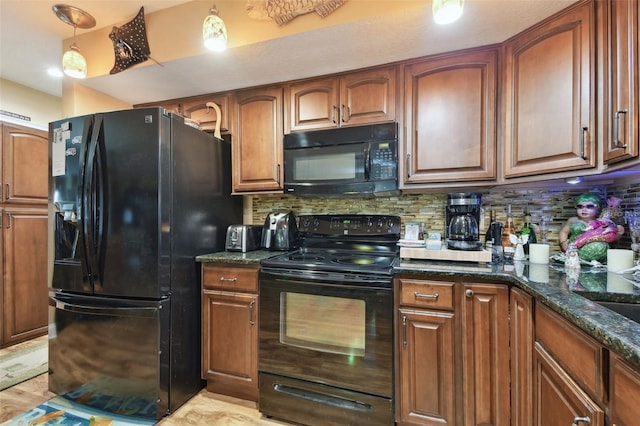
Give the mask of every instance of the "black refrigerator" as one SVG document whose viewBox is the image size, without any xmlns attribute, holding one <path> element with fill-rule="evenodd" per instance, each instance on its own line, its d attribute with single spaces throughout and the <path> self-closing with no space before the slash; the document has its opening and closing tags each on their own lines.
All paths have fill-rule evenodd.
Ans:
<svg viewBox="0 0 640 426">
<path fill-rule="evenodd" d="M 101 113 L 57 121 L 49 124 L 50 150 L 50 258 L 49 329 L 49 389 L 60 396 L 102 410 L 156 420 L 174 411 L 203 387 L 201 376 L 201 305 L 199 268 L 194 256 L 223 250 L 227 225 L 242 222 L 242 197 L 231 196 L 231 171 L 230 144 L 184 123 L 183 118 L 158 107 Z"/>
</svg>

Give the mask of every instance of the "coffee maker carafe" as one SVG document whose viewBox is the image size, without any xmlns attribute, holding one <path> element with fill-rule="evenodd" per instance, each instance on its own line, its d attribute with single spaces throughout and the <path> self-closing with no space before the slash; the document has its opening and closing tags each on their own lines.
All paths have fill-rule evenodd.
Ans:
<svg viewBox="0 0 640 426">
<path fill-rule="evenodd" d="M 482 250 L 482 243 L 480 240 L 479 225 L 480 217 L 481 195 L 477 193 L 450 193 L 448 196 L 448 203 L 446 209 L 446 222 L 445 239 L 447 248 L 458 250 Z"/>
</svg>

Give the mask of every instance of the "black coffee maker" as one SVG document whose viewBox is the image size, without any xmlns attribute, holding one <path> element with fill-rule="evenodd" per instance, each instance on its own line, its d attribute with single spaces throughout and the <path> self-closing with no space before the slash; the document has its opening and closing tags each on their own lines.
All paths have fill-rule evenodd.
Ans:
<svg viewBox="0 0 640 426">
<path fill-rule="evenodd" d="M 482 243 L 480 239 L 479 226 L 481 202 L 481 194 L 475 193 L 448 193 L 448 203 L 446 209 L 446 221 L 445 240 L 447 249 L 464 250 L 482 250 Z"/>
</svg>

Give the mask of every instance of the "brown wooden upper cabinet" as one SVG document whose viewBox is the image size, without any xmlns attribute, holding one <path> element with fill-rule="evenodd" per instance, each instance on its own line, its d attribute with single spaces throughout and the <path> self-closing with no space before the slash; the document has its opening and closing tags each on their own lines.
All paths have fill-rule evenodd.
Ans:
<svg viewBox="0 0 640 426">
<path fill-rule="evenodd" d="M 578 3 L 550 19 L 516 36 L 505 43 L 504 120 L 504 176 L 508 178 L 596 167 L 595 94 L 595 66 L 594 3 L 590 1 Z"/>
<path fill-rule="evenodd" d="M 286 132 L 324 129 L 392 121 L 396 119 L 395 103 L 396 75 L 396 67 L 387 67 L 365 71 L 356 72 L 336 77 L 328 77 L 301 81 L 287 85 L 287 95 Z"/>
<path fill-rule="evenodd" d="M 607 53 L 609 78 L 607 78 L 609 98 L 608 111 L 605 117 L 604 126 L 608 130 L 605 135 L 603 155 L 605 163 L 613 163 L 634 158 L 638 158 L 640 149 L 639 145 L 640 133 L 639 83 L 640 73 L 639 67 L 640 57 L 639 30 L 640 1 L 634 0 L 611 0 L 601 3 L 604 18 L 608 25 L 609 30 L 605 52 Z"/>
<path fill-rule="evenodd" d="M 139 104 L 134 106 L 136 108 L 155 106 L 159 106 L 163 107 L 168 111 L 178 114 L 195 121 L 200 125 L 202 129 L 208 132 L 214 132 L 217 119 L 215 110 L 205 104 L 212 102 L 217 104 L 221 111 L 220 124 L 220 129 L 223 133 L 228 132 L 230 128 L 229 121 L 229 94 L 212 94 L 185 98 L 154 103 Z"/>
<path fill-rule="evenodd" d="M 206 105 L 210 102 L 217 104 L 221 111 L 220 124 L 220 128 L 221 132 L 229 132 L 229 121 L 228 117 L 229 109 L 229 95 L 221 95 L 219 96 L 206 96 L 186 101 L 181 104 L 181 111 L 182 115 L 199 123 L 203 130 L 211 132 L 215 130 L 217 118 L 216 110 Z"/>
<path fill-rule="evenodd" d="M 46 204 L 48 195 L 48 137 L 47 132 L 20 126 L 14 126 L 7 124 L 2 124 L 2 137 L 0 141 L 0 203 Z"/>
<path fill-rule="evenodd" d="M 478 51 L 443 56 L 407 65 L 405 69 L 405 118 L 406 130 L 404 146 L 405 162 L 404 176 L 401 181 L 405 189 L 417 184 L 491 180 L 496 178 L 497 66 L 498 49 L 492 48 Z"/>
<path fill-rule="evenodd" d="M 283 86 L 270 86 L 261 88 L 241 91 L 236 92 L 233 104 L 232 131 L 233 136 L 232 141 L 233 193 L 277 192 L 283 190 L 283 95 Z"/>
</svg>

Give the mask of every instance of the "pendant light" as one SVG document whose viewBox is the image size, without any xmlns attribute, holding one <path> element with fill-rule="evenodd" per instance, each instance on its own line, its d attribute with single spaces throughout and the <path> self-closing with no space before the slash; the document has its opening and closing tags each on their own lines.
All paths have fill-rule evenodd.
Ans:
<svg viewBox="0 0 640 426">
<path fill-rule="evenodd" d="M 432 9 L 434 20 L 437 24 L 449 24 L 459 19 L 463 12 L 464 0 L 433 0 Z"/>
<path fill-rule="evenodd" d="M 73 44 L 70 47 L 64 54 L 62 59 L 63 71 L 66 75 L 75 78 L 85 78 L 87 74 L 87 64 L 85 59 L 80 52 L 76 44 L 76 29 L 81 28 L 86 29 L 94 27 L 96 23 L 95 19 L 88 13 L 78 8 L 64 4 L 57 4 L 52 7 L 53 11 L 59 19 L 68 24 L 73 26 L 74 30 Z"/>
<path fill-rule="evenodd" d="M 222 51 L 226 50 L 227 44 L 227 33 L 225 25 L 223 21 L 218 14 L 218 11 L 215 5 L 210 9 L 208 15 L 205 19 L 203 25 L 203 35 L 204 45 L 209 49 L 213 51 Z"/>
</svg>

